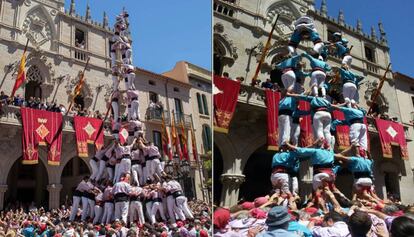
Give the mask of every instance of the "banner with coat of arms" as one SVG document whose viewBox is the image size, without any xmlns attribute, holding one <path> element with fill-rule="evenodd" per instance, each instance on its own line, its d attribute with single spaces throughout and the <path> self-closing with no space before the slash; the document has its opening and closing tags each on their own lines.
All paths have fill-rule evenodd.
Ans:
<svg viewBox="0 0 414 237">
<path fill-rule="evenodd" d="M 38 110 L 27 108 L 20 108 L 21 113 L 23 129 L 22 141 L 23 147 L 23 164 L 38 164 L 38 145 L 48 146 L 48 165 L 59 165 L 60 161 L 62 140 L 62 114 L 60 113 Z"/>
<path fill-rule="evenodd" d="M 268 150 L 278 150 L 278 135 L 279 137 L 278 130 L 278 114 L 279 102 L 281 97 L 281 93 L 266 88 L 265 93 L 266 97 L 267 113 L 267 131 Z"/>
<path fill-rule="evenodd" d="M 350 145 L 350 139 L 349 137 L 350 129 L 348 125 L 337 125 L 336 128 L 336 142 L 338 143 L 339 149 L 343 150 L 344 149 L 348 148 Z M 333 119 L 340 120 L 338 121 L 343 121 L 345 120 L 345 116 L 343 112 L 339 110 L 334 110 L 332 114 Z"/>
<path fill-rule="evenodd" d="M 392 145 L 399 146 L 401 151 L 401 157 L 406 160 L 408 160 L 408 152 L 404 129 L 402 124 L 396 122 L 385 120 L 379 119 L 375 119 L 377 129 L 379 134 L 379 135 L 384 158 L 392 158 Z"/>
<path fill-rule="evenodd" d="M 240 89 L 240 81 L 235 81 L 217 76 L 214 76 L 213 83 L 214 112 L 214 131 L 224 133 L 228 133 L 230 123 L 233 117 L 238 98 L 239 93 Z"/>
<path fill-rule="evenodd" d="M 84 158 L 88 157 L 88 144 L 95 144 L 96 150 L 100 150 L 102 148 L 104 140 L 103 131 L 99 132 L 102 125 L 102 120 L 100 119 L 86 117 L 76 116 L 74 118 L 74 125 L 75 131 L 78 156 Z"/>
</svg>

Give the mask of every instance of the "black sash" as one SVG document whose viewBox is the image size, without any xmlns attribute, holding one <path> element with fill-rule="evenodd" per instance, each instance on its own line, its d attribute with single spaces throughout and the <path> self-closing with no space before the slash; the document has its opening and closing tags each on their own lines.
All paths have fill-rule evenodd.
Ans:
<svg viewBox="0 0 414 237">
<path fill-rule="evenodd" d="M 123 193 L 117 193 L 116 195 L 115 193 L 114 199 L 115 197 L 115 202 L 127 202 L 129 200 L 129 196 L 127 194 Z"/>
<path fill-rule="evenodd" d="M 172 194 L 174 198 L 176 198 L 180 196 L 184 196 L 183 195 L 181 191 L 177 191 L 173 193 Z"/>
<path fill-rule="evenodd" d="M 73 194 L 73 196 L 80 197 L 84 196 L 83 195 L 83 193 L 78 190 L 75 190 Z"/>
<path fill-rule="evenodd" d="M 351 119 L 350 122 L 351 125 L 357 123 L 364 123 L 363 118 L 353 118 L 355 119 Z"/>
<path fill-rule="evenodd" d="M 285 115 L 292 116 L 293 112 L 292 110 L 286 109 L 282 109 L 281 111 L 280 109 L 278 115 Z"/>
<path fill-rule="evenodd" d="M 364 178 L 371 178 L 371 173 L 369 172 L 354 172 L 353 175 L 355 179 Z"/>
</svg>

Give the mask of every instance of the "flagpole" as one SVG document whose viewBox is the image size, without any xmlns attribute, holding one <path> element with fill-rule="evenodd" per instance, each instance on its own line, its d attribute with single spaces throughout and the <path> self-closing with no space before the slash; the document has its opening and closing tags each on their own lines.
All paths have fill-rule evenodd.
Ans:
<svg viewBox="0 0 414 237">
<path fill-rule="evenodd" d="M 195 155 L 196 159 L 195 161 L 198 167 L 199 177 L 201 185 L 201 191 L 203 196 L 203 200 L 206 201 L 206 196 L 204 184 L 204 179 L 202 161 L 201 163 L 200 158 L 198 154 L 195 134 L 194 132 L 193 121 L 191 118 L 191 127 L 192 145 L 195 149 L 195 151 L 192 151 L 196 153 Z M 192 119 L 192 116 L 191 117 Z"/>
<path fill-rule="evenodd" d="M 85 72 L 89 63 L 90 59 L 90 57 L 88 57 L 87 61 L 81 75 L 81 77 L 78 83 L 75 87 L 75 90 L 77 86 L 83 81 L 85 74 Z M 68 114 L 70 110 L 73 105 L 75 97 L 73 98 L 72 98 L 71 102 L 65 115 L 69 115 Z"/>
<path fill-rule="evenodd" d="M 262 65 L 264 61 L 268 50 L 269 50 L 273 33 L 275 29 L 277 22 L 279 18 L 279 14 L 278 14 L 273 25 L 267 40 L 265 47 L 263 48 L 261 58 L 257 66 L 255 74 L 252 79 L 251 85 L 254 86 L 255 86 L 257 82 L 257 78 L 260 71 Z"/>
<path fill-rule="evenodd" d="M 376 100 L 380 93 L 382 89 L 384 83 L 386 79 L 386 76 L 390 68 L 391 64 L 392 63 L 389 63 L 383 76 L 381 79 L 377 89 L 375 91 L 372 97 L 371 98 L 371 104 L 370 106 L 367 114 L 370 115 L 371 113 Z"/>
</svg>

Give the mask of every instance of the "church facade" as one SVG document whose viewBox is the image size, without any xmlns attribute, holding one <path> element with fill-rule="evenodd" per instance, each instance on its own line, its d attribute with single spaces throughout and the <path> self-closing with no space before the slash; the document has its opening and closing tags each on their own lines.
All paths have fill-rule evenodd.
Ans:
<svg viewBox="0 0 414 237">
<path fill-rule="evenodd" d="M 275 66 L 287 52 L 287 44 L 293 29 L 293 22 L 301 16 L 307 15 L 314 19 L 316 29 L 324 42 L 330 40 L 334 32 L 341 32 L 352 47 L 351 54 L 353 58 L 351 70 L 365 77 L 364 82 L 359 89 L 359 104 L 367 110 L 371 104 L 370 98 L 391 61 L 385 32 L 382 22 L 378 23 L 378 27 L 370 27 L 370 34 L 365 33 L 362 21 L 355 19 L 356 25 L 351 25 L 345 22 L 345 13 L 340 11 L 336 18 L 330 16 L 326 1 L 322 1 L 321 6 L 316 7 L 313 0 L 261 0 L 257 1 L 237 0 L 214 0 L 214 74 L 221 75 L 226 71 L 232 79 L 243 77 L 235 113 L 228 134 L 214 132 L 214 173 L 216 181 L 214 185 L 214 202 L 221 206 L 231 206 L 241 199 L 250 200 L 257 196 L 264 195 L 270 190 L 271 159 L 274 153 L 266 150 L 267 141 L 266 112 L 264 91 L 258 87 L 252 87 L 250 84 L 261 56 L 262 50 L 272 27 L 272 23 L 278 14 L 279 18 L 272 39 L 272 44 L 259 73 L 258 79 L 262 82 L 272 78 Z M 410 203 L 414 201 L 412 193 L 409 189 L 413 184 L 413 175 L 409 161 L 401 159 L 397 153 L 391 158 L 384 158 L 381 154 L 379 137 L 373 121 L 369 121 L 369 131 L 372 155 L 375 161 L 375 188 L 381 197 L 386 197 L 387 193 L 400 195 L 404 202 Z M 378 104 L 375 112 L 392 120 L 401 121 L 400 112 L 392 73 L 388 72 L 380 95 L 374 103 Z M 352 188 L 352 178 L 350 174 L 340 173 L 337 179 L 338 187 L 343 187 L 345 194 L 349 195 Z M 300 191 L 309 191 L 312 178 L 310 171 L 302 167 Z M 312 42 L 304 41 L 298 47 L 299 53 L 311 49 Z M 328 63 L 334 67 L 340 67 L 341 59 L 329 56 Z M 309 71 L 309 64 L 304 71 Z M 266 172 L 256 172 L 261 169 Z M 308 83 L 304 82 L 307 90 Z"/>
<path fill-rule="evenodd" d="M 87 110 L 105 113 L 107 109 L 107 102 L 111 95 L 111 74 L 110 43 L 113 33 L 107 15 L 103 13 L 102 23 L 91 20 L 90 6 L 82 16 L 76 12 L 75 0 L 68 6 L 64 6 L 65 0 L 26 0 L 20 1 L 0 0 L 0 51 L 3 56 L 0 58 L 1 90 L 10 95 L 15 80 L 20 60 L 27 42 L 26 85 L 15 93 L 27 99 L 31 97 L 39 98 L 43 102 L 56 102 L 68 108 L 71 100 L 68 96 L 73 90 L 79 78 L 78 73 L 85 67 L 88 57 L 90 61 L 85 74 L 86 82 L 82 89 L 80 101 Z M 22 129 L 18 107 L 10 106 L 2 106 L 0 116 L 0 198 L 0 210 L 9 203 L 15 201 L 33 201 L 38 205 L 55 208 L 71 199 L 72 192 L 83 176 L 90 174 L 89 159 L 94 156 L 92 146 L 87 159 L 77 157 L 75 136 L 72 117 L 64 116 L 62 142 L 61 161 L 59 166 L 47 165 L 47 150 L 43 147 L 39 147 L 39 165 L 21 165 L 22 153 Z M 193 106 L 198 102 L 192 95 L 192 91 L 197 89 L 189 80 L 211 81 L 210 71 L 192 65 L 194 76 L 189 72 L 185 80 L 174 78 L 136 67 L 136 87 L 140 92 L 140 117 L 143 122 L 146 138 L 161 148 L 161 117 L 149 112 L 150 104 L 159 102 L 167 119 L 176 116 L 185 118 L 185 132 L 188 132 L 188 147 L 191 147 L 190 128 L 195 128 L 198 155 L 206 154 L 204 143 L 211 144 L 211 136 L 204 142 L 203 125 L 210 124 L 211 119 L 201 121 L 192 117 Z M 191 158 L 191 171 L 189 177 L 181 181 L 186 193 L 190 198 L 207 199 L 208 194 L 203 193 L 203 182 L 202 169 L 196 161 Z M 207 87 L 203 90 L 209 100 L 205 102 L 211 107 L 211 89 Z M 110 133 L 105 131 L 105 140 L 111 139 Z M 171 123 L 167 121 L 167 130 L 170 130 Z M 190 157 L 194 157 L 190 148 Z"/>
</svg>

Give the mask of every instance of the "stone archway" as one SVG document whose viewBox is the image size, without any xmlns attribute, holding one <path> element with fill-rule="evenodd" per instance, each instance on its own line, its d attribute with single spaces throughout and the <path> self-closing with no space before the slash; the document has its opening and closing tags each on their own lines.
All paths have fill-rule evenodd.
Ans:
<svg viewBox="0 0 414 237">
<path fill-rule="evenodd" d="M 60 165 L 62 166 L 60 174 L 62 188 L 60 191 L 60 198 L 59 203 L 67 205 L 72 201 L 71 197 L 72 197 L 73 192 L 77 186 L 84 176 L 91 174 L 91 170 L 88 163 L 89 159 L 85 159 L 77 157 L 73 157 Z"/>
<path fill-rule="evenodd" d="M 47 167 L 41 158 L 37 165 L 22 165 L 22 157 L 19 157 L 13 164 L 11 168 L 8 173 L 7 182 L 8 189 L 5 195 L 5 207 L 16 202 L 19 202 L 23 204 L 27 207 L 29 206 L 31 202 L 34 202 L 37 207 L 43 206 L 48 207 L 49 193 L 47 190 L 47 186 L 49 182 L 48 175 Z"/>
<path fill-rule="evenodd" d="M 238 57 L 237 52 L 237 47 L 234 46 L 232 41 L 228 38 L 226 34 L 224 34 L 224 27 L 221 23 L 214 24 L 214 39 L 213 43 L 214 57 L 214 75 L 220 75 L 223 71 L 225 66 L 231 66 L 235 61 Z"/>
<path fill-rule="evenodd" d="M 245 182 L 241 185 L 239 195 L 239 199 L 242 199 L 251 201 L 260 196 L 264 196 L 268 194 L 271 190 L 271 184 L 270 179 L 272 158 L 275 152 L 267 150 L 266 145 L 256 150 L 253 154 L 251 154 L 244 168 L 243 173 L 245 176 Z M 260 170 L 260 172 L 256 171 Z"/>
</svg>

